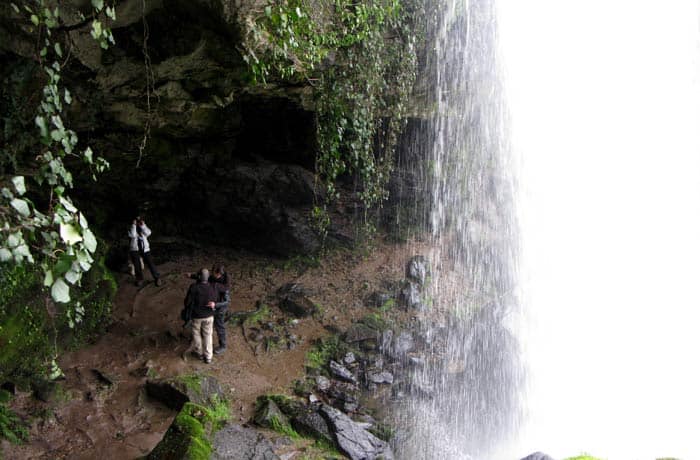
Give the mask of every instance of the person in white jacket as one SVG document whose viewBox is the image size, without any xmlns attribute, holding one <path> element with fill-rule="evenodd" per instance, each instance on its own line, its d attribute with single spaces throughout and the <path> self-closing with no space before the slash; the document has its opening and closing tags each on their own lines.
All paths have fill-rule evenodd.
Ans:
<svg viewBox="0 0 700 460">
<path fill-rule="evenodd" d="M 156 286 L 161 286 L 160 275 L 153 262 L 150 256 L 150 246 L 147 238 L 151 235 L 151 231 L 140 216 L 133 221 L 128 233 L 130 240 L 130 257 L 135 269 L 136 286 L 140 286 L 143 281 L 143 270 L 139 259 L 142 258 L 154 278 Z"/>
</svg>

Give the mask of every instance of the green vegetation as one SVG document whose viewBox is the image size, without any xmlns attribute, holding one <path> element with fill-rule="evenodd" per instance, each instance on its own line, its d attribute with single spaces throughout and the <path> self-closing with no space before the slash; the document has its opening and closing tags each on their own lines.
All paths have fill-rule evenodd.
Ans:
<svg viewBox="0 0 700 460">
<path fill-rule="evenodd" d="M 187 389 L 196 393 L 197 394 L 201 394 L 201 378 L 200 374 L 194 373 L 186 374 L 177 376 L 176 380 L 181 383 L 184 384 Z"/>
<path fill-rule="evenodd" d="M 2 96 L 10 102 L 4 112 L 3 144 L 7 146 L 0 149 L 0 217 L 4 224 L 0 229 L 0 264 L 38 263 L 42 270 L 42 282 L 55 302 L 67 304 L 71 301 L 71 286 L 77 285 L 93 264 L 98 242 L 88 225 L 87 219 L 73 203 L 67 192 L 73 185 L 73 176 L 64 161 L 71 157 L 78 158 L 88 167 L 93 178 L 109 166 L 102 157 L 96 157 L 90 147 L 79 148 L 77 133 L 66 126 L 64 120 L 64 108 L 72 103 L 72 95 L 67 88 L 60 86 L 63 67 L 68 61 L 64 54 L 65 39 L 63 34 L 54 33 L 62 24 L 58 8 L 50 0 L 33 0 L 22 3 L 22 8 L 11 2 L 14 19 L 25 24 L 30 32 L 36 33 L 38 50 L 38 66 L 28 71 L 33 77 L 37 70 L 42 71 L 45 81 L 38 107 L 29 112 L 20 92 Z M 114 41 L 110 30 L 103 23 L 101 17 L 116 20 L 113 6 L 105 6 L 103 0 L 93 0 L 91 12 L 93 16 L 91 36 L 105 49 Z M 82 303 L 69 304 L 69 325 L 74 326 L 78 317 L 85 314 Z M 15 81 L 16 87 L 30 91 L 36 90 Z"/>
<path fill-rule="evenodd" d="M 341 338 L 334 335 L 320 340 L 306 353 L 305 365 L 308 369 L 319 370 L 325 370 L 329 361 L 336 358 L 344 352 L 347 345 L 339 339 Z"/>
<path fill-rule="evenodd" d="M 372 236 L 374 228 L 369 219 L 369 209 L 382 204 L 388 195 L 387 186 L 394 164 L 394 151 L 408 112 L 408 100 L 416 77 L 417 61 L 417 38 L 422 36 L 423 19 L 422 2 L 415 0 L 371 0 L 359 3 L 348 0 L 322 0 L 318 2 L 306 2 L 299 0 L 271 0 L 244 37 L 244 59 L 248 62 L 254 80 L 265 82 L 272 78 L 291 83 L 307 80 L 313 85 L 316 100 L 318 150 L 316 161 L 316 172 L 325 189 L 326 201 L 314 207 L 312 218 L 318 232 L 325 236 L 330 223 L 326 203 L 340 197 L 334 183 L 343 175 L 352 176 L 358 185 L 359 196 L 364 205 L 364 232 Z"/>
<path fill-rule="evenodd" d="M 244 320 L 243 325 L 246 327 L 253 327 L 258 325 L 263 322 L 268 321 L 271 316 L 271 312 L 269 306 L 264 303 L 258 310 L 250 315 Z"/>
<path fill-rule="evenodd" d="M 55 361 L 60 349 L 77 347 L 91 340 L 104 331 L 111 313 L 112 301 L 116 291 L 116 284 L 112 275 L 104 265 L 105 245 L 101 245 L 96 255 L 96 262 L 83 278 L 80 286 L 71 287 L 71 301 L 67 304 L 53 305 L 42 290 L 42 272 L 38 267 L 26 264 L 0 264 L 0 347 L 3 351 L 0 355 L 0 380 L 13 382 L 25 388 L 35 377 L 54 378 L 62 374 Z M 75 327 L 78 322 L 81 327 Z"/>
<path fill-rule="evenodd" d="M 389 322 L 382 313 L 371 313 L 361 318 L 359 322 L 370 328 L 378 331 L 382 331 L 388 328 Z"/>
<path fill-rule="evenodd" d="M 591 456 L 587 454 L 583 454 L 575 457 L 571 457 L 564 460 L 603 460 L 596 457 Z"/>
<path fill-rule="evenodd" d="M 26 425 L 24 424 L 14 412 L 5 405 L 11 398 L 11 394 L 4 390 L 0 390 L 0 438 L 4 438 L 15 444 L 19 444 L 28 439 L 28 433 Z"/>
</svg>

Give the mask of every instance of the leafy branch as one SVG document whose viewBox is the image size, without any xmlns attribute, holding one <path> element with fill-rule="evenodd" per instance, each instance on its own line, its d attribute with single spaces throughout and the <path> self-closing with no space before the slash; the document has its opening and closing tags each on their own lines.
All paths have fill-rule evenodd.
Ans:
<svg viewBox="0 0 700 460">
<path fill-rule="evenodd" d="M 60 26 L 60 10 L 48 0 L 32 0 L 19 7 L 13 3 L 11 5 L 16 15 L 32 24 L 38 40 L 37 58 L 46 78 L 34 123 L 38 131 L 35 159 L 30 178 L 37 184 L 28 187 L 27 174 L 0 178 L 0 213 L 3 223 L 0 229 L 0 262 L 17 264 L 38 262 L 44 271 L 44 286 L 48 288 L 54 301 L 64 303 L 70 302 L 70 285 L 79 284 L 83 274 L 92 266 L 97 243 L 85 217 L 75 206 L 67 192 L 73 185 L 73 177 L 64 160 L 69 156 L 80 160 L 89 167 L 93 180 L 109 166 L 106 160 L 94 154 L 90 147 L 79 149 L 77 133 L 66 126 L 63 115 L 65 107 L 73 102 L 69 89 L 61 86 L 62 71 L 65 65 L 62 44 L 54 33 Z M 114 42 L 112 34 L 101 18 L 116 19 L 114 7 L 105 5 L 103 0 L 92 0 L 91 36 L 105 49 Z M 29 196 L 39 198 L 43 213 Z"/>
</svg>

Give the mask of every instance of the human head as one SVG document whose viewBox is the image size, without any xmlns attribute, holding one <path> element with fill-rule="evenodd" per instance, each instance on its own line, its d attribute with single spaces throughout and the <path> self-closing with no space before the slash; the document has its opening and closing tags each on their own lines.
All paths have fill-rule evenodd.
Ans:
<svg viewBox="0 0 700 460">
<path fill-rule="evenodd" d="M 209 272 L 206 268 L 202 268 L 199 272 L 197 278 L 199 282 L 207 282 L 209 278 Z"/>
<path fill-rule="evenodd" d="M 216 278 L 219 278 L 225 274 L 225 270 L 223 265 L 215 265 L 213 268 L 213 273 Z"/>
</svg>

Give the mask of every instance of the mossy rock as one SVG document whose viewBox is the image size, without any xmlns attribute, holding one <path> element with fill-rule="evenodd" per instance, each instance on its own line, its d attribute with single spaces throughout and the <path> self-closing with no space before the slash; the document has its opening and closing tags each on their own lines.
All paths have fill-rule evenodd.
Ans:
<svg viewBox="0 0 700 460">
<path fill-rule="evenodd" d="M 212 438 L 218 427 L 217 421 L 206 407 L 194 403 L 186 402 L 160 442 L 146 458 L 150 460 L 180 459 L 197 460 L 209 459 L 212 452 Z"/>
</svg>

